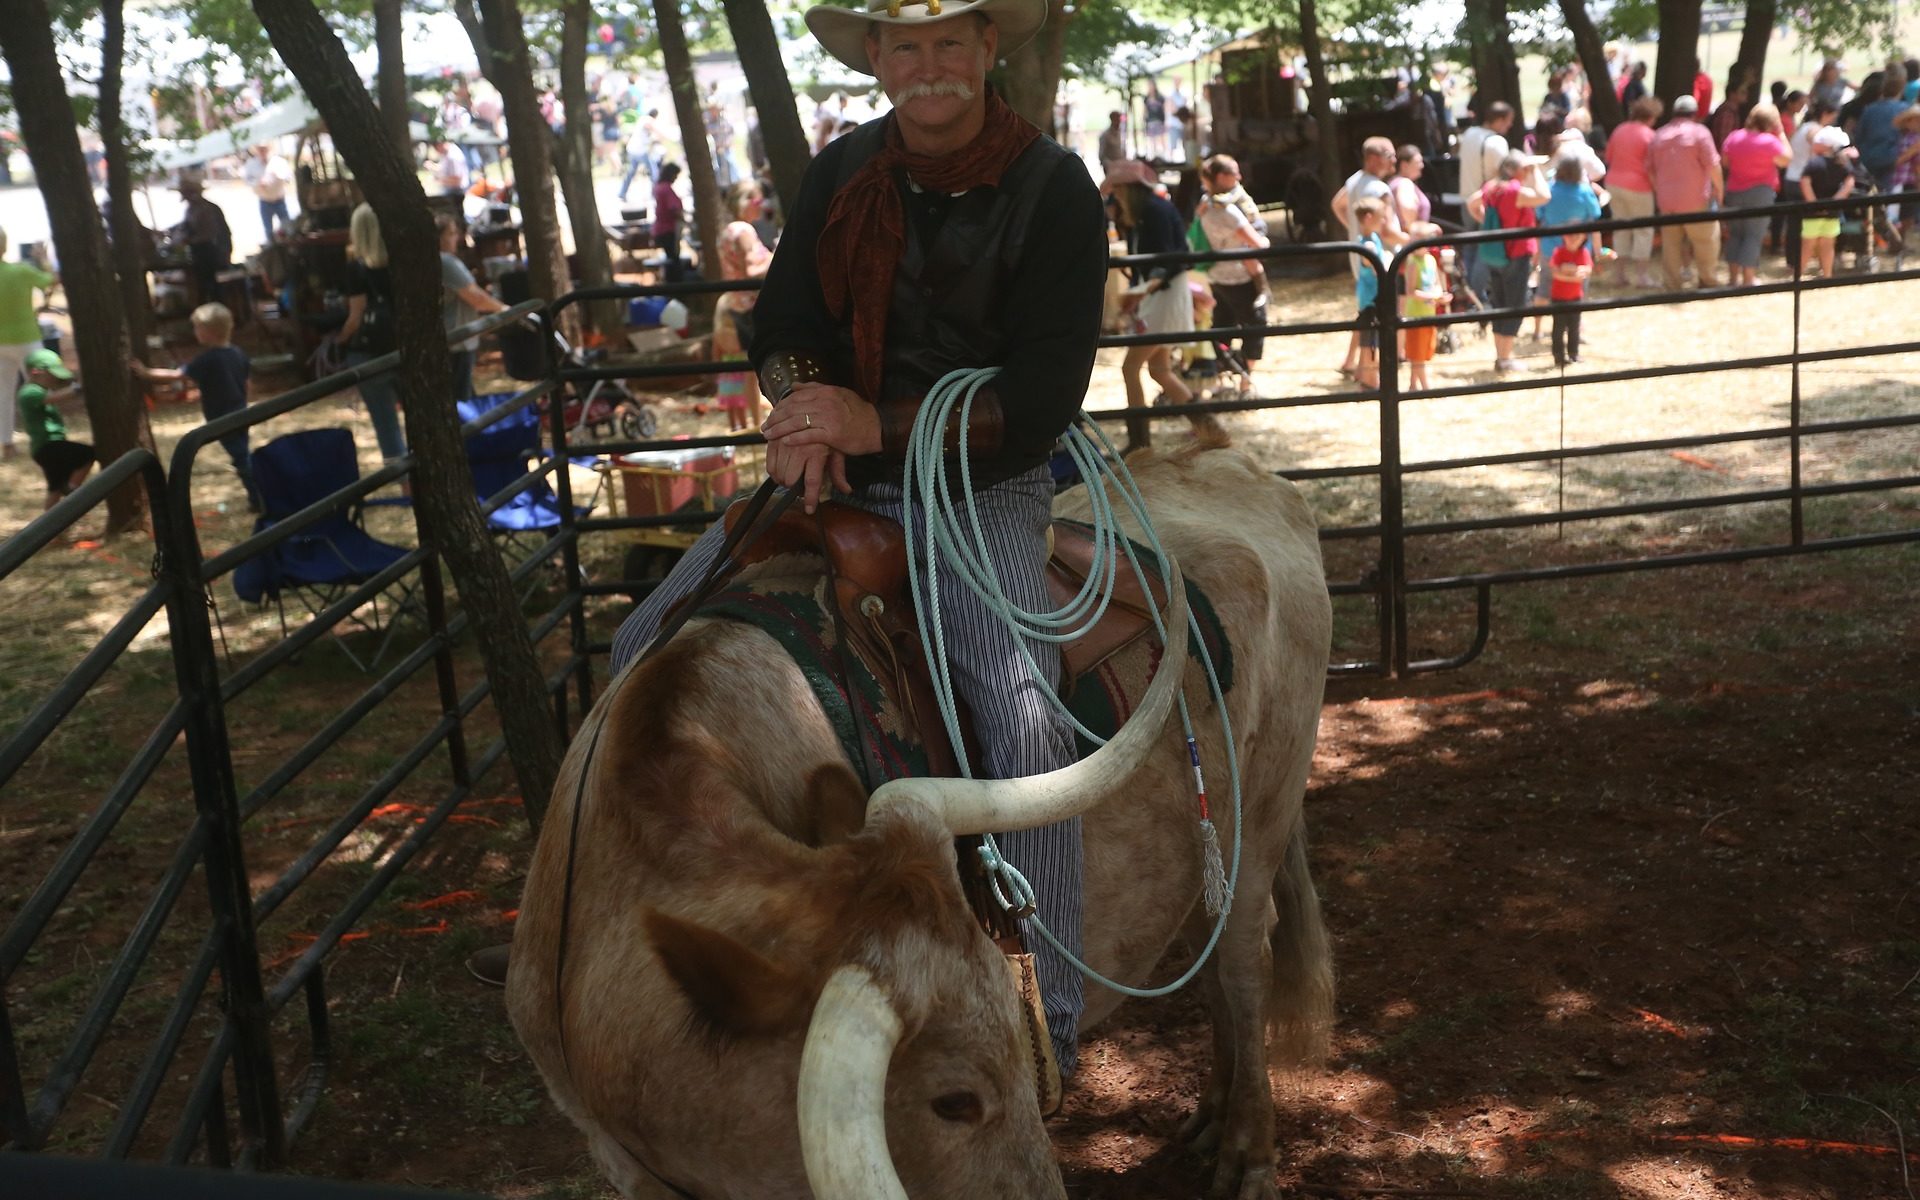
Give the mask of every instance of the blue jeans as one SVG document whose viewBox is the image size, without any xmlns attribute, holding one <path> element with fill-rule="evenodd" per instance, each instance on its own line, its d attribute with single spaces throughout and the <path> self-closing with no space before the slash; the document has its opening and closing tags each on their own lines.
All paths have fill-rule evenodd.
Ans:
<svg viewBox="0 0 1920 1200">
<path fill-rule="evenodd" d="M 405 456 L 407 449 L 398 409 L 397 376 L 392 370 L 360 380 L 358 389 L 371 421 L 382 457 L 390 461 Z M 376 357 L 361 351 L 349 351 L 345 361 L 349 368 L 358 367 Z"/>
<path fill-rule="evenodd" d="M 1490 266 L 1481 260 L 1478 245 L 1468 244 L 1460 247 L 1459 256 L 1469 287 L 1478 298 L 1481 307 L 1489 306 Z"/>
<path fill-rule="evenodd" d="M 472 371 L 476 357 L 476 351 L 465 349 L 450 350 L 450 365 L 452 380 L 451 395 L 456 402 L 470 399 L 473 394 Z"/>
<path fill-rule="evenodd" d="M 289 229 L 291 224 L 287 202 L 283 196 L 280 200 L 263 200 L 258 201 L 262 227 L 266 240 L 271 243 L 274 239 L 276 218 L 281 231 Z"/>
<path fill-rule="evenodd" d="M 230 458 L 247 494 L 249 506 L 255 511 L 259 510 L 260 502 L 254 483 L 250 466 L 249 436 L 247 430 L 240 430 L 221 437 L 219 443 Z"/>
<path fill-rule="evenodd" d="M 644 170 L 651 182 L 656 175 L 650 154 L 641 156 L 630 156 L 626 172 L 618 194 L 620 200 L 624 202 L 628 194 L 631 185 L 637 174 Z"/>
</svg>

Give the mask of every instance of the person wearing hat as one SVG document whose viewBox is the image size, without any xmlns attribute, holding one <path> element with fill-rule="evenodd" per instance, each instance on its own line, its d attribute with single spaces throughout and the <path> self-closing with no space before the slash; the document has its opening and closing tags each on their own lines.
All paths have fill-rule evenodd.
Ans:
<svg viewBox="0 0 1920 1200">
<path fill-rule="evenodd" d="M 1810 155 L 1800 177 L 1800 198 L 1805 201 L 1844 199 L 1853 193 L 1856 183 L 1848 158 L 1851 154 L 1849 135 L 1835 125 L 1822 125 L 1809 140 Z M 1798 273 L 1805 274 L 1816 259 L 1819 263 L 1823 279 L 1832 277 L 1836 238 L 1840 231 L 1840 214 L 1833 212 L 1809 214 L 1801 219 L 1801 255 L 1795 266 Z"/>
<path fill-rule="evenodd" d="M 1646 167 L 1660 214 L 1703 212 L 1724 202 L 1724 181 L 1720 159 L 1709 130 L 1697 120 L 1700 106 L 1691 94 L 1675 98 L 1672 119 L 1654 135 L 1646 154 Z M 1700 288 L 1715 286 L 1720 249 L 1719 225 L 1717 219 L 1660 228 L 1663 273 L 1669 290 L 1679 290 L 1683 284 L 1683 272 L 1690 252 Z"/>
<path fill-rule="evenodd" d="M 876 77 L 893 110 L 829 144 L 809 166 L 759 295 L 749 354 L 774 413 L 764 422 L 769 476 L 799 492 L 808 512 L 832 492 L 861 509 L 902 518 L 902 464 L 918 404 L 941 378 L 960 368 L 999 368 L 1001 373 L 977 393 L 967 427 L 947 430 L 950 453 L 969 459 L 973 494 L 1007 598 L 1026 609 L 1050 609 L 1043 576 L 1054 486 L 1047 464 L 1051 448 L 1081 407 L 1093 365 L 1107 274 L 1106 215 L 1084 163 L 1015 113 L 985 82 L 988 68 L 1036 35 L 1047 15 L 1047 0 L 869 0 L 865 12 L 823 4 L 806 12 L 806 24 L 828 53 L 851 70 Z M 960 693 L 972 710 L 982 752 L 976 774 L 1006 779 L 1048 772 L 1073 760 L 1072 739 L 1031 681 L 1018 644 L 952 572 L 940 572 L 938 602 Z M 1079 946 L 1079 827 L 1076 821 L 1001 839 L 1001 851 L 1037 886 L 1039 915 L 1069 949 Z M 716 524 L 618 631 L 611 665 L 616 674 L 651 640 L 666 610 L 701 583 L 718 557 L 724 531 Z M 1073 1070 L 1081 1000 L 1079 975 L 1037 937 L 1031 941 L 1061 1072 Z M 1060 681 L 1056 648 L 1030 642 L 1027 647 L 1049 686 Z"/>
<path fill-rule="evenodd" d="M 56 352 L 42 348 L 27 354 L 24 365 L 28 382 L 19 388 L 17 395 L 21 424 L 29 437 L 31 459 L 43 470 L 48 490 L 43 508 L 49 509 L 82 484 L 97 459 L 93 447 L 88 443 L 67 439 L 64 420 L 51 402 L 49 394 L 68 386 L 74 377 Z"/>
<path fill-rule="evenodd" d="M 232 238 L 230 228 L 222 210 L 205 196 L 203 182 L 195 176 L 184 176 L 175 187 L 186 205 L 185 217 L 175 228 L 175 236 L 187 245 L 192 272 L 198 293 L 196 305 L 219 300 L 218 274 L 231 266 Z"/>
</svg>

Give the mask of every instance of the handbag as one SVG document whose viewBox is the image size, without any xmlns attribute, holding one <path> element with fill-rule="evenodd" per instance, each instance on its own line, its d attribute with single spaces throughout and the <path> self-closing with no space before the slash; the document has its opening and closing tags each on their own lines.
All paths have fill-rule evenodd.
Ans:
<svg viewBox="0 0 1920 1200">
<path fill-rule="evenodd" d="M 1507 249 L 1508 242 L 1502 240 L 1497 240 L 1478 244 L 1478 254 L 1481 262 L 1494 267 L 1505 267 L 1510 261 Z M 1497 207 L 1492 202 L 1487 202 L 1479 229 L 1483 231 L 1495 231 L 1503 228 Z"/>
</svg>

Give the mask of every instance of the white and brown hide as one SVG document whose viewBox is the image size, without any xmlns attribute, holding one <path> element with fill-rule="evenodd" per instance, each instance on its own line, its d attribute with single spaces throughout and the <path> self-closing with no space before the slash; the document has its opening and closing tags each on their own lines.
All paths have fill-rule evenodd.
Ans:
<svg viewBox="0 0 1920 1200">
<path fill-rule="evenodd" d="M 769 636 L 741 624 L 698 621 L 603 694 L 568 754 L 525 887 L 507 987 L 511 1018 L 564 1112 L 585 1130 L 599 1164 L 626 1195 L 651 1199 L 683 1192 L 705 1200 L 802 1200 L 813 1195 L 802 1161 L 795 1101 L 803 1044 L 823 982 L 839 967 L 865 967 L 904 1027 L 885 1079 L 885 1140 L 903 1193 L 915 1200 L 1064 1196 L 1040 1118 L 1022 1023 L 996 950 L 965 909 L 948 829 L 910 805 L 866 819 L 866 800 L 807 684 Z M 1333 989 L 1327 941 L 1306 863 L 1301 801 L 1317 728 L 1331 623 L 1314 522 L 1298 492 L 1232 449 L 1193 448 L 1130 459 L 1163 545 L 1208 595 L 1234 647 L 1235 685 L 1227 700 L 1240 758 L 1247 833 L 1230 921 L 1202 981 L 1215 1025 L 1213 1077 L 1188 1132 L 1217 1150 L 1216 1195 L 1272 1197 L 1273 1113 L 1268 1058 L 1309 1059 L 1324 1050 Z M 1092 966 L 1119 980 L 1148 983 L 1177 934 L 1200 946 L 1207 934 L 1191 774 L 1177 721 L 1168 721 L 1161 746 L 1124 787 L 1085 815 L 1085 949 Z M 1222 739 L 1199 664 L 1188 663 L 1185 682 L 1226 854 L 1234 841 Z M 1112 1012 L 1120 997 L 1090 984 L 1084 1030 Z M 563 900 L 571 878 L 562 988 L 557 991 Z M 1077 492 L 1058 505 L 1062 516 L 1087 516 Z"/>
</svg>

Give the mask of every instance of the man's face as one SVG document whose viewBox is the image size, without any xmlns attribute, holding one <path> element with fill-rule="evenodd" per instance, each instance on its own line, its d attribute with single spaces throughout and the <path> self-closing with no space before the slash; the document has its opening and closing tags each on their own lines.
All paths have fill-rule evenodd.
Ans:
<svg viewBox="0 0 1920 1200">
<path fill-rule="evenodd" d="M 1392 174 L 1395 168 L 1395 155 L 1391 152 L 1383 152 L 1373 149 L 1365 150 L 1364 166 L 1367 172 L 1376 176 L 1384 178 Z"/>
<path fill-rule="evenodd" d="M 926 24 L 906 26 L 880 24 L 867 40 L 868 53 L 879 82 L 903 122 L 933 128 L 949 125 L 966 115 L 983 96 L 987 69 L 992 63 L 997 45 L 997 28 L 972 17 L 962 16 Z"/>
</svg>

